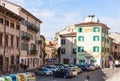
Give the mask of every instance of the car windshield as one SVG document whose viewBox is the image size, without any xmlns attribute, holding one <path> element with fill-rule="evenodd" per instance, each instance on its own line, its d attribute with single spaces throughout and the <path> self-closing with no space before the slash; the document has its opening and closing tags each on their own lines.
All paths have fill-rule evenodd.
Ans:
<svg viewBox="0 0 120 81">
<path fill-rule="evenodd" d="M 45 68 L 42 69 L 45 71 L 49 71 L 49 69 Z"/>
</svg>

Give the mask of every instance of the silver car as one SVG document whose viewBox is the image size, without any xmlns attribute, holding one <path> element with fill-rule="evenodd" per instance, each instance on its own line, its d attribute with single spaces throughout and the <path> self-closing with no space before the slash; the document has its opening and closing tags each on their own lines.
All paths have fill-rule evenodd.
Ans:
<svg viewBox="0 0 120 81">
<path fill-rule="evenodd" d="M 52 70 L 47 69 L 49 68 L 42 67 L 35 70 L 35 72 L 36 75 L 42 75 L 46 76 L 49 75 L 53 75 L 53 74 Z"/>
<path fill-rule="evenodd" d="M 53 71 L 54 72 L 58 70 L 58 68 L 57 67 L 53 65 L 50 65 L 45 67 Z"/>
</svg>

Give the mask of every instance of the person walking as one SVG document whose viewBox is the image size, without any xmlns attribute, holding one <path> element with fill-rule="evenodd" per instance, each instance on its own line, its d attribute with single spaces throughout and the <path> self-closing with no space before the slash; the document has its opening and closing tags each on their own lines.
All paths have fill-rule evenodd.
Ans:
<svg viewBox="0 0 120 81">
<path fill-rule="evenodd" d="M 87 72 L 85 74 L 85 81 L 89 81 L 90 79 L 90 78 Z"/>
</svg>

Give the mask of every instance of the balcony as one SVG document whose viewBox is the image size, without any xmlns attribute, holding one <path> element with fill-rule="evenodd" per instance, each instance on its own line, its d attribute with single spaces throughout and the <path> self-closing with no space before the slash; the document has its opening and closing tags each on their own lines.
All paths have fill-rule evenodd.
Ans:
<svg viewBox="0 0 120 81">
<path fill-rule="evenodd" d="M 39 52 L 36 50 L 30 50 L 30 54 L 37 54 Z"/>
<path fill-rule="evenodd" d="M 30 37 L 28 36 L 21 36 L 21 39 L 24 40 L 29 41 L 30 39 Z"/>
<path fill-rule="evenodd" d="M 43 42 L 40 40 L 36 40 L 35 43 L 40 44 Z"/>
<path fill-rule="evenodd" d="M 29 24 L 27 27 L 27 29 L 30 31 L 34 31 L 32 32 L 38 33 L 39 31 L 39 27 L 36 26 L 32 24 Z"/>
</svg>

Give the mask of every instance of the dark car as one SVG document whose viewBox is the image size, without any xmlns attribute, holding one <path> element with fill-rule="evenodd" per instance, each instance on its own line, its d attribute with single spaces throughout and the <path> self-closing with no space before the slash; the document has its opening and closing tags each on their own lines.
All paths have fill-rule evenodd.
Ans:
<svg viewBox="0 0 120 81">
<path fill-rule="evenodd" d="M 64 78 L 71 77 L 73 76 L 72 71 L 68 69 L 60 69 L 55 72 L 53 74 L 54 77 Z"/>
<path fill-rule="evenodd" d="M 74 64 L 77 66 L 83 70 L 81 71 L 87 71 L 88 69 L 87 70 L 87 65 L 86 65 Z"/>
</svg>

